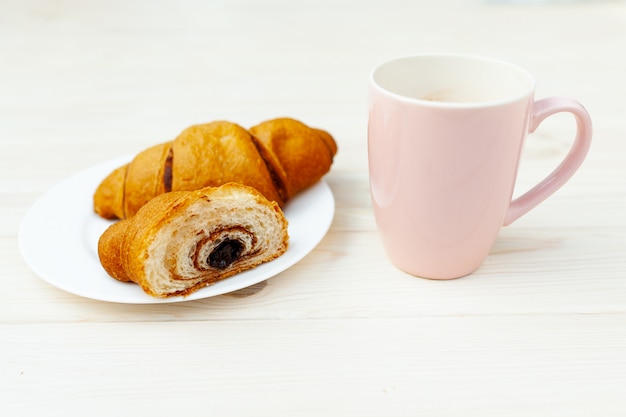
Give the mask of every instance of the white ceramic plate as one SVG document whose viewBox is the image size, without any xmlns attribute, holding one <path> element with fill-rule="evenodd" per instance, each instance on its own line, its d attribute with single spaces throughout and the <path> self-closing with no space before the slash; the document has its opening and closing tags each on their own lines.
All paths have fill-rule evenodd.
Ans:
<svg viewBox="0 0 626 417">
<path fill-rule="evenodd" d="M 19 245 L 22 256 L 34 272 L 53 286 L 80 296 L 104 301 L 137 304 L 178 302 L 205 298 L 238 290 L 263 281 L 289 268 L 308 254 L 326 234 L 334 216 L 334 200 L 331 190 L 325 182 L 321 181 L 294 198 L 284 207 L 284 213 L 289 223 L 288 229 L 290 238 L 288 250 L 279 258 L 201 289 L 185 297 L 155 298 L 146 294 L 137 284 L 120 282 L 108 276 L 100 264 L 97 252 L 97 243 L 100 235 L 112 223 L 97 216 L 93 210 L 93 194 L 97 186 L 108 173 L 127 162 L 131 158 L 125 157 L 101 164 L 79 173 L 58 184 L 42 196 L 29 210 L 23 220 L 19 234 Z"/>
</svg>

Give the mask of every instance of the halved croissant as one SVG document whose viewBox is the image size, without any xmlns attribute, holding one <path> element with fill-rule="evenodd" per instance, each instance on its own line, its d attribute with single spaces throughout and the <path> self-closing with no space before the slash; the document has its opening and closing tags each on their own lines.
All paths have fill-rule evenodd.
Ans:
<svg viewBox="0 0 626 417">
<path fill-rule="evenodd" d="M 101 236 L 98 245 L 98 252 L 102 266 L 112 277 L 122 281 L 132 281 L 140 285 L 145 292 L 156 297 L 168 297 L 178 295 L 187 295 L 205 286 L 279 257 L 286 251 L 288 244 L 287 221 L 276 202 L 270 202 L 254 188 L 235 183 L 228 183 L 219 187 L 207 187 L 193 191 L 169 192 L 156 197 L 143 206 L 134 217 L 114 223 Z"/>
<path fill-rule="evenodd" d="M 99 185 L 94 196 L 94 210 L 101 216 L 108 219 L 123 219 L 133 216 L 139 208 L 156 196 L 167 192 L 193 190 L 208 186 L 218 186 L 232 181 L 254 187 L 268 199 L 282 206 L 295 195 L 320 180 L 329 170 L 337 150 L 336 142 L 327 132 L 309 127 L 295 119 L 281 118 L 267 121 L 247 130 L 236 124 L 224 121 L 220 121 L 188 127 L 173 141 L 154 146 L 139 153 L 130 163 L 115 170 Z"/>
</svg>

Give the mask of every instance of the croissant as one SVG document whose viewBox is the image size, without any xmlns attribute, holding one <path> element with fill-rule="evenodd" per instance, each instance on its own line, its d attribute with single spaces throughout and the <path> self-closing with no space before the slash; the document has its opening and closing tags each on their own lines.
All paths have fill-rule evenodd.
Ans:
<svg viewBox="0 0 626 417">
<path fill-rule="evenodd" d="M 131 162 L 115 170 L 102 181 L 94 195 L 94 210 L 103 218 L 109 219 L 133 217 L 137 210 L 157 195 L 173 191 L 188 191 L 210 186 L 218 186 L 228 182 L 238 182 L 255 188 L 269 200 L 277 202 L 281 207 L 295 195 L 319 181 L 329 170 L 338 148 L 331 135 L 322 130 L 309 127 L 295 119 L 281 118 L 267 121 L 247 130 L 237 124 L 221 121 L 192 126 L 186 129 L 174 140 L 151 147 L 137 154 Z"/>
<path fill-rule="evenodd" d="M 118 280 L 136 282 L 149 295 L 162 298 L 178 295 L 187 295 L 203 287 L 276 258 L 283 254 L 288 246 L 287 220 L 276 202 L 270 202 L 254 188 L 235 183 L 228 183 L 218 187 L 207 187 L 193 191 L 169 192 L 156 197 L 147 203 L 131 218 L 119 221 L 109 226 L 101 236 L 98 243 L 98 254 L 102 265 L 109 275 Z"/>
</svg>

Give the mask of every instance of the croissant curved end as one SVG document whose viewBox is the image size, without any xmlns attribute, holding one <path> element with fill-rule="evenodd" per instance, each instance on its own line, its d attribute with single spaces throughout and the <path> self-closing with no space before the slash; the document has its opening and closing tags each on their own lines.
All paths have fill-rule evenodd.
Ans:
<svg viewBox="0 0 626 417">
<path fill-rule="evenodd" d="M 106 272 L 112 277 L 120 281 L 128 282 L 131 281 L 123 266 L 121 259 L 122 255 L 125 233 L 129 225 L 129 220 L 121 220 L 109 226 L 100 237 L 98 244 L 98 255 L 102 265 Z"/>
<path fill-rule="evenodd" d="M 94 210 L 98 215 L 106 219 L 124 218 L 124 184 L 128 165 L 124 165 L 116 169 L 107 176 L 100 184 L 97 188 L 93 196 Z"/>
</svg>

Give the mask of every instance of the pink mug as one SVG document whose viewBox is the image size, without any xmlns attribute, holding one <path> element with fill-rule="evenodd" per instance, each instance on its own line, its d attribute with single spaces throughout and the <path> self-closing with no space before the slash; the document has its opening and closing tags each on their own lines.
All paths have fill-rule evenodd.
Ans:
<svg viewBox="0 0 626 417">
<path fill-rule="evenodd" d="M 398 268 L 415 276 L 436 279 L 450 279 L 465 276 L 479 268 L 494 243 L 501 226 L 510 224 L 543 201 L 568 181 L 584 160 L 591 142 L 592 126 L 588 113 L 577 101 L 559 97 L 534 101 L 535 81 L 528 72 L 511 64 L 492 59 L 467 55 L 439 54 L 404 57 L 381 64 L 371 72 L 369 84 L 368 152 L 371 196 L 377 225 L 388 257 Z M 523 143 L 528 133 L 533 132 L 545 118 L 558 112 L 569 112 L 576 118 L 577 134 L 570 151 L 559 166 L 539 184 L 517 199 L 512 198 Z"/>
</svg>

